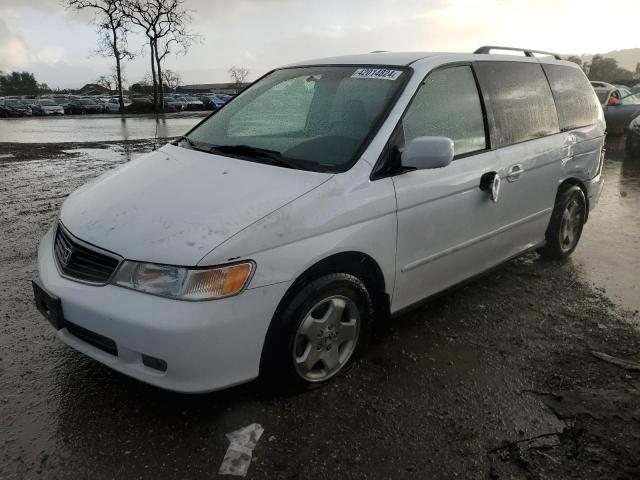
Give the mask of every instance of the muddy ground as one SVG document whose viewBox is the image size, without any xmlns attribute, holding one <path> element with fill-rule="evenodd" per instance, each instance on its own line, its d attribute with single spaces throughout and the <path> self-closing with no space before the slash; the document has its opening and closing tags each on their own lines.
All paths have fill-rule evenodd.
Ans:
<svg viewBox="0 0 640 480">
<path fill-rule="evenodd" d="M 325 479 L 347 478 L 506 479 L 640 479 L 640 371 L 624 369 L 594 357 L 592 350 L 640 362 L 640 316 L 623 302 L 613 303 L 604 291 L 588 283 L 576 260 L 563 263 L 543 261 L 535 253 L 517 259 L 464 287 L 449 293 L 377 330 L 368 353 L 341 376 L 324 387 L 300 392 L 276 392 L 260 381 L 222 392 L 193 396 L 168 393 L 120 375 L 56 341 L 53 330 L 34 308 L 29 282 L 36 274 L 37 240 L 51 224 L 63 199 L 78 185 L 150 148 L 149 141 L 126 143 L 23 145 L 0 144 L 0 467 L 0 479 L 49 478 L 180 478 L 209 479 L 215 476 L 228 444 L 224 434 L 256 421 L 266 429 L 255 450 L 248 478 Z M 620 168 L 621 158 L 608 160 L 607 169 Z M 599 228 L 595 218 L 586 228 Z M 621 194 L 610 186 L 607 195 Z"/>
</svg>

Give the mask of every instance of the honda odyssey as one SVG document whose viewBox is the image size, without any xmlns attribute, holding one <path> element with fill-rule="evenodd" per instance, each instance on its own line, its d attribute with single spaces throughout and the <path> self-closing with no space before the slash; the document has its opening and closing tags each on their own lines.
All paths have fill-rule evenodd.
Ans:
<svg viewBox="0 0 640 480">
<path fill-rule="evenodd" d="M 374 321 L 400 313 L 431 296 L 534 248 L 549 258 L 564 259 L 576 248 L 584 225 L 600 194 L 605 126 L 601 105 L 583 72 L 575 64 L 528 50 L 522 56 L 493 54 L 490 46 L 471 54 L 429 53 L 376 53 L 301 62 L 269 72 L 177 140 L 105 174 L 72 193 L 63 204 L 56 222 L 40 242 L 38 259 L 39 279 L 33 282 L 36 303 L 64 343 L 122 373 L 162 388 L 184 392 L 206 392 L 246 382 L 263 373 L 303 384 L 327 381 L 361 353 Z"/>
</svg>

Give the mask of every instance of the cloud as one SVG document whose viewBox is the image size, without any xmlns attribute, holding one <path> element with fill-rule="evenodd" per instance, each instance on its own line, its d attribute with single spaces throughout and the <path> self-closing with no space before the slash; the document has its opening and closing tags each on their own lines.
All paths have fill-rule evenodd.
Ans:
<svg viewBox="0 0 640 480">
<path fill-rule="evenodd" d="M 253 79 L 275 67 L 301 60 L 377 50 L 408 51 L 453 51 L 470 52 L 482 45 L 491 44 L 521 46 L 568 53 L 608 51 L 637 45 L 637 18 L 633 15 L 620 15 L 612 22 L 603 22 L 601 10 L 583 7 L 585 0 L 247 0 L 184 0 L 184 7 L 193 11 L 192 31 L 205 35 L 205 44 L 194 44 L 186 56 L 168 56 L 165 67 L 179 72 L 186 83 L 227 81 L 229 65 L 247 66 Z M 0 0 L 0 69 L 34 70 L 40 81 L 69 86 L 92 80 L 113 70 L 113 59 L 90 56 L 97 42 L 95 26 L 88 24 L 92 16 L 89 12 L 78 13 L 64 8 L 60 0 Z M 142 34 L 132 33 L 129 38 L 130 50 L 144 53 L 126 64 L 127 78 L 134 82 L 149 72 L 149 59 Z M 618 0 L 615 7 L 622 12 L 637 11 L 637 0 Z"/>
<path fill-rule="evenodd" d="M 2 4 L 0 7 L 2 9 L 25 8 L 30 8 L 45 11 L 58 11 L 63 8 L 60 3 L 56 0 L 2 0 Z"/>
<path fill-rule="evenodd" d="M 26 43 L 21 37 L 10 30 L 4 21 L 0 18 L 0 70 L 12 70 L 26 67 L 29 63 L 29 51 Z"/>
<path fill-rule="evenodd" d="M 29 65 L 29 71 L 33 72 L 38 81 L 46 83 L 52 88 L 78 88 L 88 83 L 94 82 L 104 71 L 88 65 L 78 65 L 70 64 L 64 61 L 53 62 L 47 62 L 35 61 Z"/>
<path fill-rule="evenodd" d="M 53 45 L 46 45 L 41 47 L 36 51 L 29 47 L 22 35 L 16 33 L 9 29 L 6 23 L 0 19 L 0 70 L 8 70 L 6 71 L 28 69 L 33 70 L 33 65 L 55 65 L 61 63 L 65 57 L 65 49 L 59 46 Z"/>
<path fill-rule="evenodd" d="M 32 57 L 32 61 L 45 63 L 51 65 L 62 62 L 65 57 L 65 52 L 64 48 L 57 46 L 44 46 L 40 51 L 35 53 Z"/>
</svg>

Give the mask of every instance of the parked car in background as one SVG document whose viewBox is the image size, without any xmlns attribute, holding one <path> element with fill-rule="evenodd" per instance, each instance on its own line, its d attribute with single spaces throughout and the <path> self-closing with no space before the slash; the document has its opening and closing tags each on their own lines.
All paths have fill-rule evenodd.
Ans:
<svg viewBox="0 0 640 480">
<path fill-rule="evenodd" d="M 602 170 L 605 127 L 602 109 L 584 73 L 576 64 L 549 57 L 491 55 L 486 46 L 473 54 L 423 53 L 380 53 L 314 60 L 273 70 L 180 138 L 83 186 L 65 199 L 56 222 L 42 238 L 38 254 L 39 279 L 32 283 L 36 305 L 66 344 L 120 372 L 165 389 L 194 393 L 216 390 L 252 380 L 259 375 L 306 385 L 329 381 L 363 351 L 374 321 L 392 317 L 436 294 L 536 247 L 547 258 L 566 259 L 576 248 L 589 213 L 596 205 L 603 185 Z"/>
<path fill-rule="evenodd" d="M 228 98 L 217 94 L 213 94 L 205 97 L 201 99 L 205 107 L 211 109 L 215 109 L 219 108 L 227 102 Z"/>
<path fill-rule="evenodd" d="M 619 89 L 613 85 L 605 82 L 596 82 L 592 81 L 591 84 L 600 102 L 603 107 L 614 103 L 618 100 L 623 96 Z"/>
<path fill-rule="evenodd" d="M 66 113 L 70 113 L 69 110 L 69 105 L 71 101 L 70 97 L 64 96 L 50 96 L 46 97 L 42 97 L 53 100 L 56 104 L 60 105 Z"/>
<path fill-rule="evenodd" d="M 103 113 L 104 109 L 103 106 L 92 99 L 86 98 L 81 98 L 72 100 L 69 105 L 69 109 L 70 113 L 75 114 Z"/>
<path fill-rule="evenodd" d="M 173 112 L 182 111 L 186 109 L 186 102 L 175 96 L 171 94 L 167 94 L 164 98 L 164 105 L 166 111 Z"/>
<path fill-rule="evenodd" d="M 4 106 L 8 107 L 19 114 L 18 116 L 32 116 L 32 110 L 31 105 L 28 104 L 21 99 L 15 98 L 5 98 L 3 102 Z"/>
<path fill-rule="evenodd" d="M 614 102 L 610 102 L 605 106 L 603 108 L 608 129 L 627 129 L 632 120 L 640 114 L 640 93 L 636 94 L 631 94 L 615 100 Z"/>
<path fill-rule="evenodd" d="M 625 148 L 627 156 L 636 158 L 640 161 L 640 116 L 636 116 L 630 123 L 627 128 Z"/>
<path fill-rule="evenodd" d="M 630 88 L 624 85 L 618 84 L 612 84 L 614 87 L 618 89 L 622 97 L 624 97 L 631 94 L 632 93 Z"/>
<path fill-rule="evenodd" d="M 129 96 L 130 100 L 131 100 L 132 104 L 153 104 L 153 99 L 152 97 L 148 95 L 135 94 Z"/>
<path fill-rule="evenodd" d="M 107 100 L 103 105 L 104 111 L 107 113 L 116 113 L 120 111 L 120 103 L 118 97 L 114 97 Z M 127 97 L 123 97 L 124 106 L 125 108 L 132 104 L 132 103 Z"/>
<path fill-rule="evenodd" d="M 33 111 L 33 107 L 36 103 L 38 101 L 34 98 L 24 98 L 24 97 L 19 100 L 22 102 L 22 103 L 31 107 Z"/>
<path fill-rule="evenodd" d="M 4 118 L 13 117 L 21 117 L 25 116 L 24 112 L 21 111 L 8 105 L 5 105 L 0 99 L 0 117 Z"/>
<path fill-rule="evenodd" d="M 37 100 L 32 107 L 33 115 L 39 115 L 43 116 L 54 115 L 64 115 L 64 108 L 53 100 L 42 98 L 44 99 Z"/>
<path fill-rule="evenodd" d="M 201 100 L 196 97 L 192 96 L 182 96 L 178 97 L 186 104 L 186 109 L 189 110 L 200 110 L 204 109 L 204 104 Z"/>
</svg>

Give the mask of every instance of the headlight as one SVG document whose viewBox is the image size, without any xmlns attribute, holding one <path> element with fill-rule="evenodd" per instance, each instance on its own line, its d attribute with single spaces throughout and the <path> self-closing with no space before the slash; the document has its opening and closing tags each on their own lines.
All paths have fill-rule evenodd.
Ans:
<svg viewBox="0 0 640 480">
<path fill-rule="evenodd" d="M 116 285 L 152 294 L 176 299 L 192 301 L 218 299 L 238 294 L 245 288 L 254 270 L 253 262 L 247 262 L 211 268 L 190 268 L 126 261 L 121 264 L 112 282 Z"/>
</svg>

